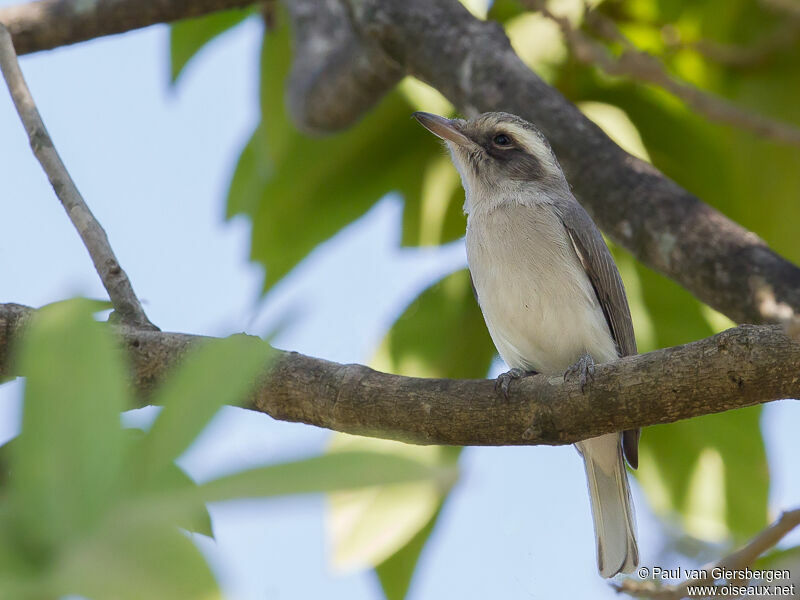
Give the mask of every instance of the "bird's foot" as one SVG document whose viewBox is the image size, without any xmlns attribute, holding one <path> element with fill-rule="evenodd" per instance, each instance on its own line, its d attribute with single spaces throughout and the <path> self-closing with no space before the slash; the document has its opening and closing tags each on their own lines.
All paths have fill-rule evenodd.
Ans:
<svg viewBox="0 0 800 600">
<path fill-rule="evenodd" d="M 501 392 L 505 399 L 509 399 L 509 387 L 511 382 L 516 379 L 537 374 L 537 371 L 529 371 L 519 368 L 513 368 L 508 371 L 498 376 L 495 383 L 495 390 Z"/>
<path fill-rule="evenodd" d="M 585 352 L 578 360 L 578 361 L 567 369 L 564 374 L 564 382 L 572 378 L 577 375 L 579 378 L 582 393 L 585 389 L 587 382 L 593 380 L 595 371 L 595 362 L 591 355 Z"/>
</svg>

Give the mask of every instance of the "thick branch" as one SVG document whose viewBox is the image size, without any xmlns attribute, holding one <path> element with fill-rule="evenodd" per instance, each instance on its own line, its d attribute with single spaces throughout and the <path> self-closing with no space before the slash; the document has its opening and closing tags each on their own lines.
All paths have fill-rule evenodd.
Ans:
<svg viewBox="0 0 800 600">
<path fill-rule="evenodd" d="M 605 433 L 678 420 L 800 395 L 800 343 L 789 340 L 778 326 L 742 326 L 697 342 L 626 358 L 596 367 L 594 380 L 582 394 L 579 382 L 540 375 L 523 379 L 513 384 L 510 401 L 497 394 L 492 380 L 419 379 L 378 372 L 362 365 L 343 365 L 290 352 L 279 352 L 277 363 L 264 377 L 250 407 L 280 420 L 305 423 L 344 432 L 422 444 L 503 445 L 566 444 Z M 134 387 L 145 397 L 190 346 L 204 338 L 185 334 L 157 332 L 122 326 L 115 328 L 132 359 Z M 8 353 L 34 309 L 8 303 L 0 306 L 0 377 L 16 374 Z"/>
<path fill-rule="evenodd" d="M 404 73 L 372 40 L 356 35 L 346 5 L 338 0 L 315 0 L 311 2 L 293 2 L 288 5 L 293 31 L 293 58 L 287 93 L 288 105 L 295 123 L 309 133 L 324 133 L 347 127 L 357 120 L 403 77 Z"/>
<path fill-rule="evenodd" d="M 35 2 L 16 5 L 0 9 L 0 23 L 5 24 L 12 36 L 19 55 L 76 43 L 99 37 L 128 31 L 159 23 L 200 16 L 216 11 L 253 5 L 252 0 L 39 0 Z"/>
<path fill-rule="evenodd" d="M 85 202 L 57 152 L 44 124 L 20 69 L 10 34 L 0 22 L 0 67 L 20 118 L 29 137 L 31 147 L 88 252 L 116 311 L 124 322 L 141 327 L 155 328 L 146 315 L 125 272 L 116 259 L 105 232 Z"/>
<path fill-rule="evenodd" d="M 800 269 L 773 252 L 762 240 L 705 204 L 654 169 L 624 152 L 565 98 L 530 71 L 514 53 L 500 25 L 475 19 L 457 0 L 350 0 L 353 30 L 379 46 L 393 62 L 437 88 L 468 116 L 486 110 L 507 110 L 535 122 L 549 138 L 578 196 L 601 227 L 618 243 L 630 250 L 642 262 L 676 280 L 699 298 L 738 322 L 794 322 L 794 313 L 800 313 Z M 230 0 L 96 0 L 92 10 L 77 11 L 86 4 L 73 0 L 47 1 L 0 10 L 0 21 L 8 19 L 22 49 L 31 51 L 164 21 L 244 4 Z M 373 86 L 368 94 L 357 82 L 359 69 L 347 69 L 341 61 L 333 71 L 322 61 L 316 69 L 331 90 L 345 89 L 352 84 L 373 99 L 386 91 L 384 84 Z M 66 34 L 54 40 L 42 40 L 42 32 L 52 29 L 57 21 L 60 28 L 81 31 L 81 35 Z M 341 110 L 345 123 L 328 122 L 328 130 L 347 125 L 358 117 L 358 111 Z M 323 115 L 326 109 L 306 101 L 300 115 Z M 64 26 L 55 7 L 72 7 Z M 319 88 L 310 97 L 323 100 L 333 96 Z M 319 129 L 320 121 L 306 123 L 309 129 Z M 308 4 L 308 0 L 286 0 L 291 4 Z M 373 57 L 368 60 L 373 67 L 381 61 Z M 371 81 L 383 81 L 373 72 Z M 308 92 L 315 84 L 305 83 Z"/>
<path fill-rule="evenodd" d="M 516 55 L 499 24 L 477 20 L 456 0 L 409 0 L 401 3 L 390 0 L 364 0 L 353 3 L 360 30 L 379 42 L 387 53 L 414 75 L 436 87 L 466 115 L 500 109 L 518 114 L 537 124 L 550 140 L 578 197 L 601 227 L 617 242 L 631 251 L 643 262 L 679 282 L 699 298 L 738 322 L 770 322 L 780 319 L 769 307 L 785 305 L 795 312 L 800 311 L 800 269 L 773 252 L 763 241 L 699 200 L 646 163 L 627 154 L 565 98 L 528 69 Z"/>
</svg>

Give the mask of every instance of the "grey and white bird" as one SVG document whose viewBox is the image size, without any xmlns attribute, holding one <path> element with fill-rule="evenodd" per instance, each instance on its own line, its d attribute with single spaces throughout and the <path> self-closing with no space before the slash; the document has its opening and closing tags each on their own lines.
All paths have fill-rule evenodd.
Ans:
<svg viewBox="0 0 800 600">
<path fill-rule="evenodd" d="M 467 259 L 476 295 L 493 342 L 510 371 L 497 378 L 499 386 L 507 396 L 510 381 L 529 372 L 579 377 L 583 387 L 593 374 L 595 361 L 603 363 L 637 352 L 626 293 L 614 261 L 596 225 L 575 198 L 557 160 L 544 136 L 530 123 L 514 115 L 498 112 L 486 113 L 468 121 L 419 112 L 413 115 L 424 127 L 445 141 L 465 189 Z M 632 503 L 624 459 L 637 468 L 639 430 L 600 436 L 575 444 L 584 461 L 590 496 L 600 574 L 604 577 L 631 572 L 639 563 Z"/>
</svg>

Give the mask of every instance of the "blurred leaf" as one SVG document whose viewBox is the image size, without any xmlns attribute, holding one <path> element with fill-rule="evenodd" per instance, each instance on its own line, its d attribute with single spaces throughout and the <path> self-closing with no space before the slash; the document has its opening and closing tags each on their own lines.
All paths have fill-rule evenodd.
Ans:
<svg viewBox="0 0 800 600">
<path fill-rule="evenodd" d="M 125 384 L 127 373 L 123 367 L 120 352 L 106 327 L 92 319 L 93 303 L 81 300 L 73 300 L 48 306 L 36 312 L 22 342 L 20 358 L 21 372 L 27 377 L 23 413 L 22 432 L 13 444 L 9 495 L 16 517 L 15 523 L 25 534 L 22 538 L 37 555 L 46 554 L 65 541 L 90 528 L 116 499 L 124 444 L 119 415 L 129 401 Z"/>
<path fill-rule="evenodd" d="M 267 367 L 272 351 L 269 345 L 257 338 L 243 335 L 237 335 L 221 340 L 207 340 L 190 351 L 153 397 L 153 404 L 164 406 L 151 428 L 138 445 L 135 457 L 142 479 L 145 483 L 158 478 L 162 470 L 168 468 L 202 431 L 221 406 L 240 404 L 254 387 L 257 375 Z"/>
<path fill-rule="evenodd" d="M 226 476 L 200 485 L 199 492 L 205 501 L 214 502 L 242 498 L 267 497 L 281 495 L 325 492 L 391 484 L 431 481 L 444 488 L 451 486 L 457 475 L 455 468 L 428 464 L 418 459 L 377 452 L 352 451 L 329 454 L 299 461 L 261 467 Z"/>
<path fill-rule="evenodd" d="M 719 540 L 730 532 L 736 540 L 742 540 L 758 531 L 766 524 L 769 476 L 766 454 L 759 424 L 761 407 L 752 407 L 645 429 L 641 438 L 642 456 L 641 467 L 636 473 L 654 508 L 664 511 L 677 511 L 689 533 L 699 538 Z M 650 341 L 655 347 L 674 346 L 714 334 L 700 303 L 676 284 L 642 266 L 638 266 L 639 284 L 652 331 Z M 741 476 L 747 474 L 748 494 L 741 494 Z M 707 461 L 714 456 L 721 458 L 720 470 Z M 635 304 L 636 296 L 632 295 L 632 313 L 643 309 Z M 639 350 L 644 352 L 654 349 L 643 344 Z M 718 485 L 709 487 L 713 481 Z"/>
<path fill-rule="evenodd" d="M 335 561 L 339 566 L 350 567 L 374 566 L 387 598 L 391 600 L 403 598 L 409 586 L 419 556 L 434 527 L 448 490 L 419 484 L 331 494 L 327 518 L 333 541 Z M 481 377 L 486 375 L 495 352 L 473 294 L 467 270 L 459 270 L 426 289 L 404 312 L 385 339 L 373 364 L 376 368 L 406 375 L 437 377 Z M 442 467 L 455 466 L 462 449 L 451 447 L 421 447 L 394 442 L 336 434 L 333 438 L 332 453 L 345 448 L 366 448 L 411 457 Z"/>
<path fill-rule="evenodd" d="M 464 194 L 458 174 L 448 157 L 444 154 L 432 158 L 424 168 L 421 191 L 420 195 L 407 195 L 404 205 L 402 228 L 402 245 L 407 246 L 426 246 L 443 244 L 463 237 L 466 229 L 466 217 L 463 212 Z M 437 140 L 431 139 L 427 143 L 434 146 L 440 145 Z"/>
<path fill-rule="evenodd" d="M 238 214 L 254 215 L 258 209 L 261 192 L 268 183 L 273 170 L 270 160 L 266 133 L 263 130 L 263 124 L 260 124 L 251 136 L 241 153 L 229 187 L 227 202 L 227 213 L 228 217 Z"/>
<path fill-rule="evenodd" d="M 484 377 L 496 353 L 478 305 L 473 294 L 468 271 L 463 269 L 446 277 L 425 290 L 406 310 L 396 322 L 386 339 L 376 358 L 376 368 L 413 376 L 463 378 Z"/>
<path fill-rule="evenodd" d="M 494 0 L 491 5 L 488 11 L 488 18 L 499 22 L 504 23 L 524 13 L 525 9 L 520 1 L 521 0 Z"/>
<path fill-rule="evenodd" d="M 146 482 L 147 488 L 140 487 L 141 481 L 132 475 L 135 468 L 128 468 L 128 479 L 134 490 L 134 494 L 128 498 L 135 498 L 144 492 L 148 494 L 159 493 L 170 497 L 174 494 L 183 493 L 197 488 L 197 483 L 174 462 L 162 469 L 156 480 Z M 213 530 L 210 515 L 205 505 L 199 505 L 195 502 L 187 502 L 186 506 L 160 521 L 168 521 L 172 518 L 173 524 L 190 532 L 199 533 L 213 538 Z M 137 428 L 123 428 L 128 445 L 127 456 L 136 460 L 140 453 L 139 446 L 147 432 Z"/>
<path fill-rule="evenodd" d="M 212 538 L 214 537 L 213 528 L 211 518 L 207 508 L 203 505 L 202 507 L 196 510 L 188 510 L 184 513 L 178 515 L 176 521 L 177 526 L 190 532 L 202 534 Z M 171 491 L 183 489 L 193 489 L 198 487 L 198 484 L 185 473 L 178 465 L 173 463 L 163 473 L 160 479 L 161 491 L 168 495 Z"/>
<path fill-rule="evenodd" d="M 420 195 L 427 158 L 440 150 L 409 117 L 413 109 L 399 93 L 393 92 L 359 123 L 345 132 L 321 138 L 312 138 L 297 131 L 290 121 L 284 105 L 284 84 L 289 70 L 290 48 L 288 28 L 284 26 L 264 35 L 261 82 L 262 122 L 242 155 L 229 191 L 227 213 L 229 217 L 239 213 L 248 214 L 253 220 L 251 258 L 266 266 L 265 292 L 285 275 L 315 247 L 361 216 L 383 195 L 391 191 L 401 191 L 411 203 Z"/>
<path fill-rule="evenodd" d="M 162 527 L 160 523 L 144 520 L 130 519 L 130 513 L 124 513 L 111 520 L 93 536 L 72 548 L 53 575 L 54 587 L 62 593 L 71 593 L 93 598 L 112 598 L 122 600 L 196 600 L 200 598 L 210 599 L 218 597 L 217 585 L 203 556 L 191 540 L 175 528 Z"/>
<path fill-rule="evenodd" d="M 238 24 L 253 13 L 253 8 L 235 9 L 213 13 L 202 17 L 180 21 L 170 25 L 170 73 L 171 83 L 176 83 L 184 68 L 200 49 L 217 36 Z"/>
<path fill-rule="evenodd" d="M 376 572 L 387 600 L 403 600 L 408 592 L 415 569 L 425 544 L 432 533 L 441 511 L 442 501 L 436 512 L 429 520 L 404 546 L 383 562 L 375 567 Z"/>
<path fill-rule="evenodd" d="M 358 569 L 374 566 L 382 562 L 407 543 L 419 529 L 429 522 L 438 509 L 445 489 L 434 480 L 382 486 L 369 489 L 330 494 L 328 528 L 332 541 L 334 566 L 345 570 Z M 443 459 L 442 449 L 433 446 L 420 447 L 389 441 L 339 434 L 334 436 L 329 450 L 331 457 L 342 451 L 370 451 L 391 456 L 406 457 L 434 467 L 445 466 L 455 469 L 454 461 L 447 463 Z"/>
</svg>

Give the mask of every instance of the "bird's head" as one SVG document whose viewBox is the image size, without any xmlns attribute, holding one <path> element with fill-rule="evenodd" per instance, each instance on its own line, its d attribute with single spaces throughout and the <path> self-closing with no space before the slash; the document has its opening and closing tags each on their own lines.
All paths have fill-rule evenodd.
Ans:
<svg viewBox="0 0 800 600">
<path fill-rule="evenodd" d="M 445 141 L 460 176 L 468 198 L 464 208 L 469 212 L 470 205 L 487 198 L 521 193 L 541 195 L 546 198 L 548 194 L 570 192 L 564 175 L 546 139 L 532 124 L 517 116 L 502 112 L 484 113 L 470 120 L 450 119 L 430 113 L 416 112 L 413 116 L 428 130 Z"/>
</svg>

